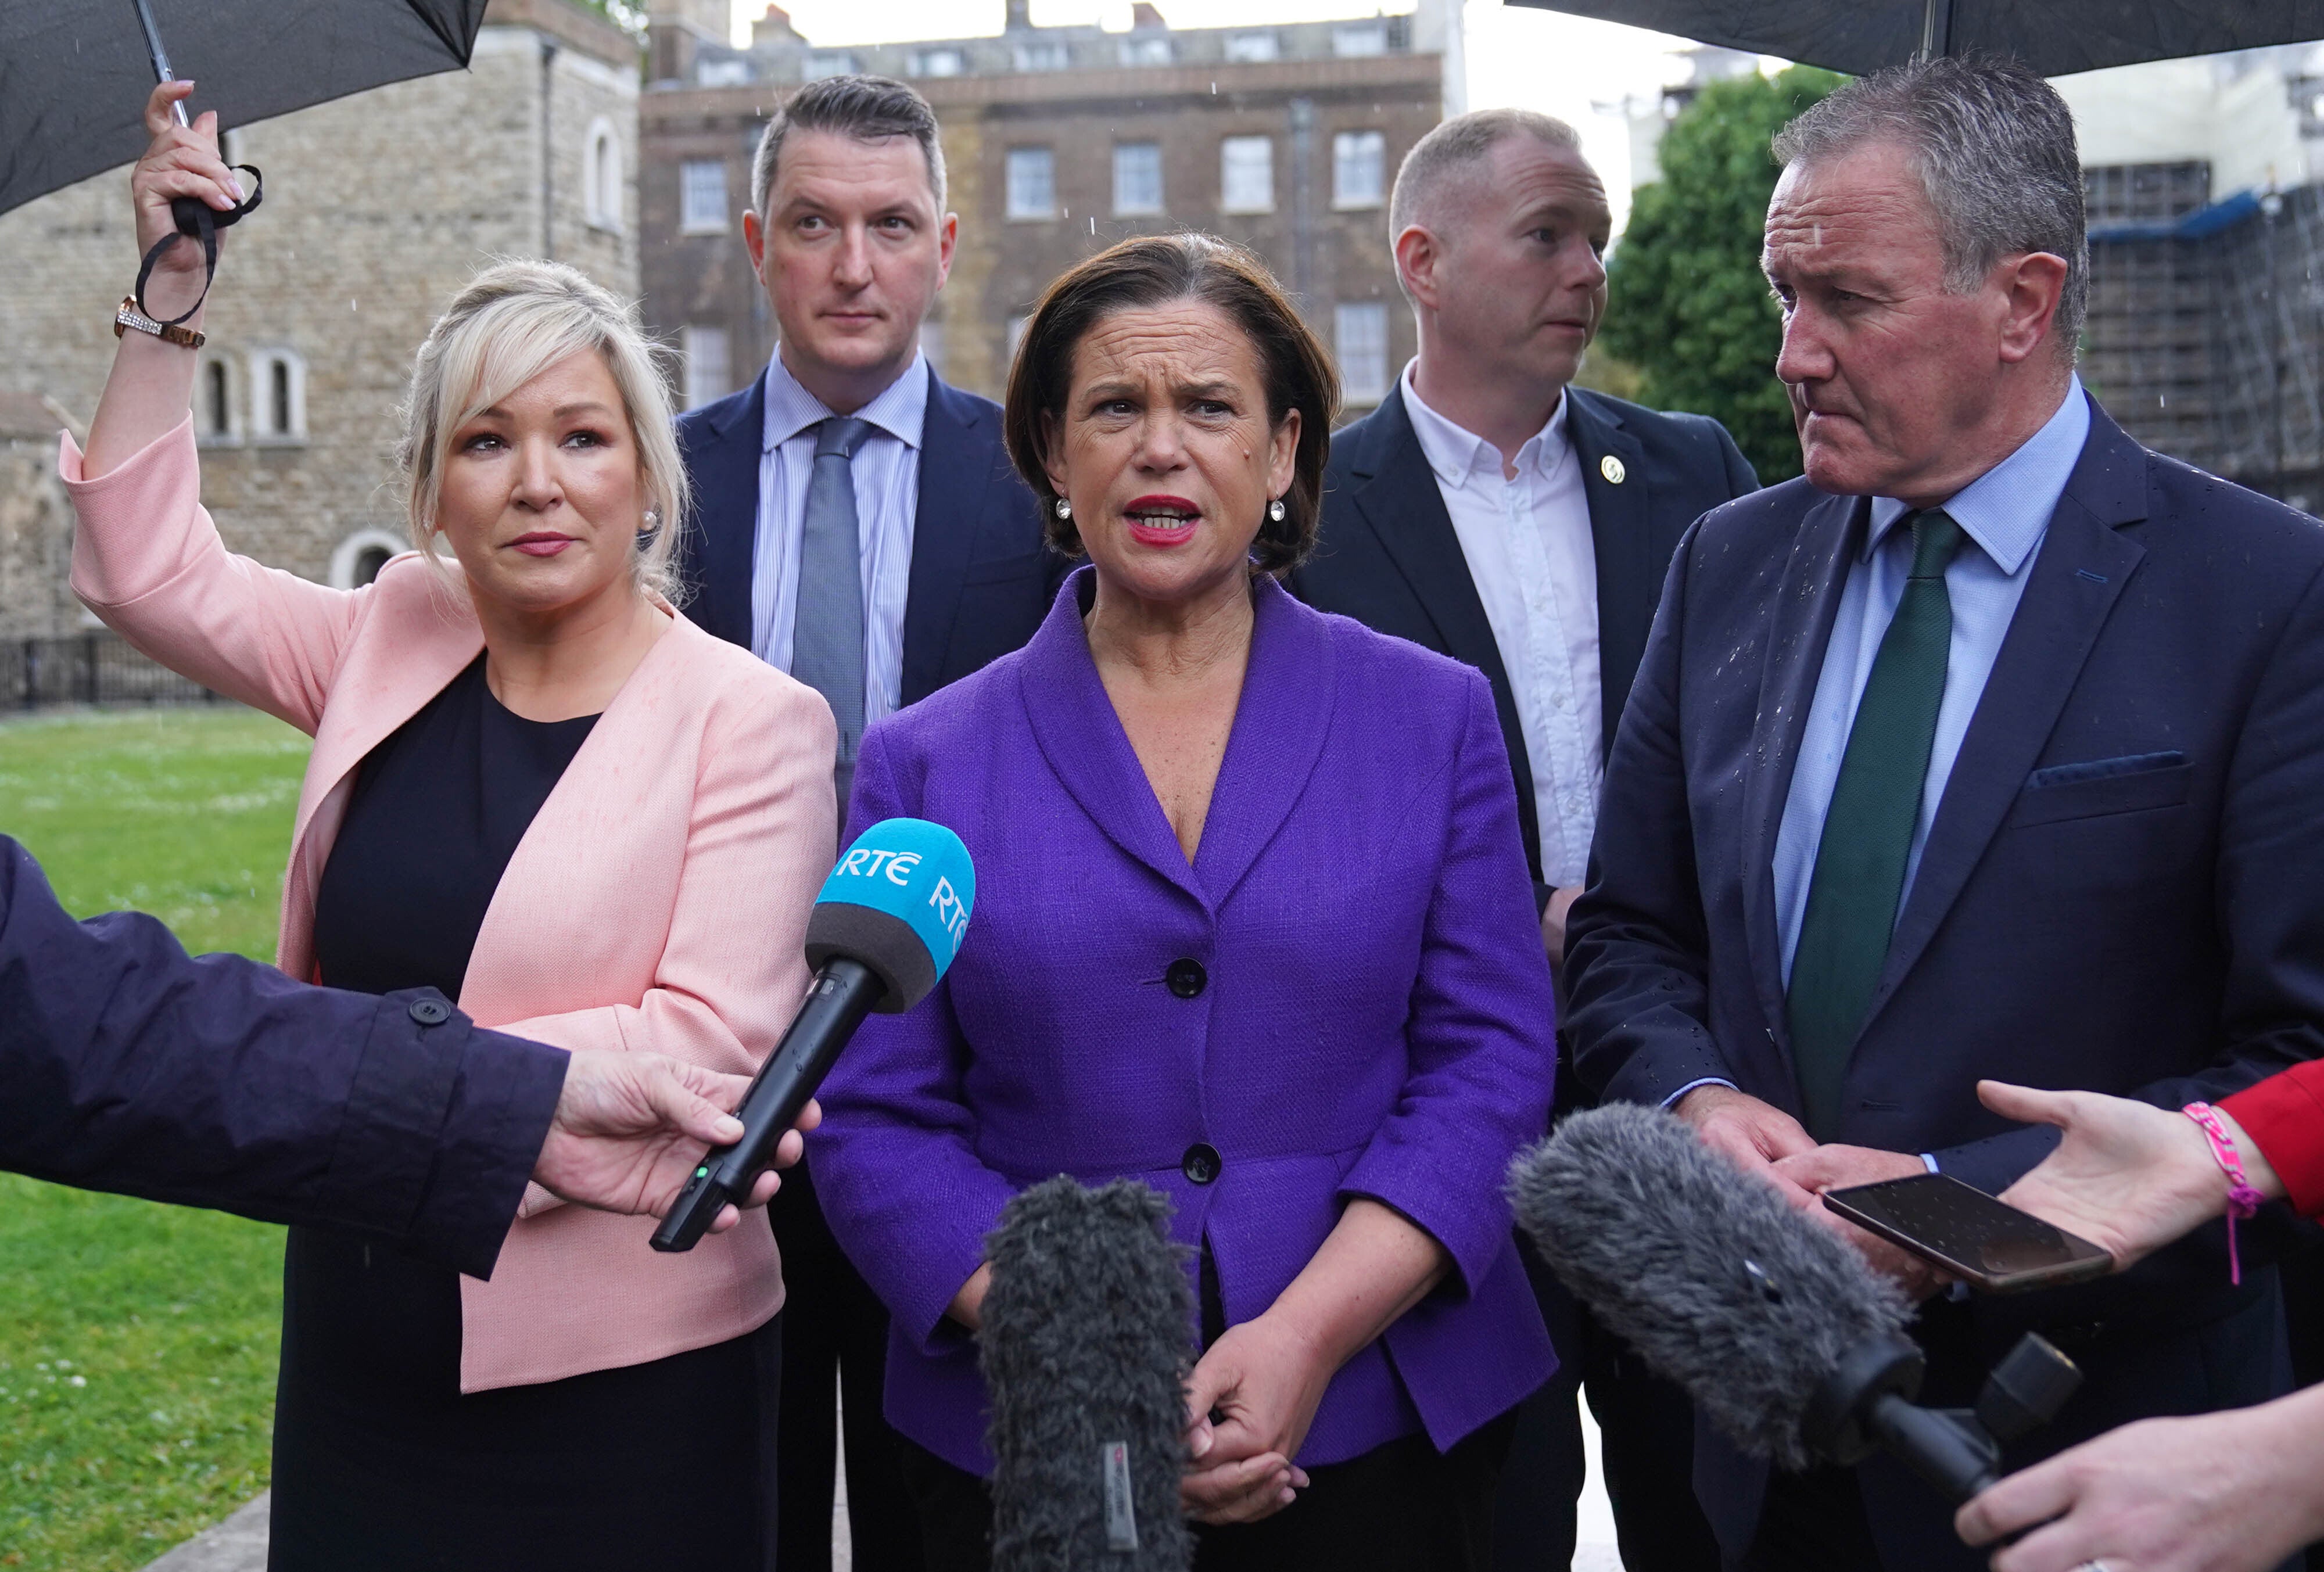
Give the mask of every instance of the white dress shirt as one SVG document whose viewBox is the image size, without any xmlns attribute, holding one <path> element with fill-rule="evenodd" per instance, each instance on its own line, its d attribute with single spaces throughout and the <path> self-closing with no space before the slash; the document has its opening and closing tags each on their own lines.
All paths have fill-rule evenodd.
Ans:
<svg viewBox="0 0 2324 1572">
<path fill-rule="evenodd" d="M 1496 641 L 1512 691 L 1533 777 L 1543 880 L 1560 888 L 1582 883 L 1602 785 L 1600 666 L 1594 547 L 1582 475 L 1565 427 L 1568 401 L 1562 396 L 1547 424 L 1517 450 L 1515 478 L 1506 478 L 1500 450 L 1429 408 L 1417 393 L 1410 363 L 1402 376 L 1402 392 L 1416 435 L 1434 476 Z"/>
<path fill-rule="evenodd" d="M 864 612 L 864 721 L 867 726 L 899 709 L 904 619 L 908 599 L 928 382 L 925 361 L 918 355 L 897 380 L 853 414 L 873 427 L 852 458 L 852 471 L 859 522 Z M 792 658 L 806 502 L 819 424 L 835 414 L 789 373 L 777 353 L 768 367 L 752 593 L 752 650 L 768 663 L 788 673 Z"/>
</svg>

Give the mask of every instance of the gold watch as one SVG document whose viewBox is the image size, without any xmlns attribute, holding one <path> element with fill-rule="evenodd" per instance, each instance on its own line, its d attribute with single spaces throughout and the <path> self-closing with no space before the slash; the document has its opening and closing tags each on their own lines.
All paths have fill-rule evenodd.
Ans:
<svg viewBox="0 0 2324 1572">
<path fill-rule="evenodd" d="M 206 342 L 206 334 L 180 324 L 165 324 L 147 317 L 137 309 L 135 296 L 124 297 L 114 320 L 114 332 L 117 339 L 127 329 L 134 329 L 190 349 L 199 349 Z"/>
</svg>

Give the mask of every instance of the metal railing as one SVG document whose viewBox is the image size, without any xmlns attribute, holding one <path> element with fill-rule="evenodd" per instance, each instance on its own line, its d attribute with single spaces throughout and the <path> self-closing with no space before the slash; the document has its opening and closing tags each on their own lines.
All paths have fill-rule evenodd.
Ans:
<svg viewBox="0 0 2324 1572">
<path fill-rule="evenodd" d="M 163 704 L 224 703 L 218 694 L 144 657 L 110 630 L 97 630 L 62 637 L 0 640 L 0 709 L 31 710 L 57 705 L 130 703 Z"/>
</svg>

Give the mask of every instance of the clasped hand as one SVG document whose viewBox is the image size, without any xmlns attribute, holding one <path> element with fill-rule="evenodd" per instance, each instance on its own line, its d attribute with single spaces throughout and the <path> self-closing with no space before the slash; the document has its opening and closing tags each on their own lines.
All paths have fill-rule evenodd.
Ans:
<svg viewBox="0 0 2324 1572">
<path fill-rule="evenodd" d="M 1309 1483 L 1308 1475 L 1293 1463 L 1337 1366 L 1321 1348 L 1276 1311 L 1230 1328 L 1202 1356 L 1187 1383 L 1189 1465 L 1181 1484 L 1182 1506 L 1194 1521 L 1213 1524 L 1254 1521 L 1282 1509 Z"/>
<path fill-rule="evenodd" d="M 1821 1203 L 1824 1191 L 1924 1173 L 1927 1166 L 1915 1155 L 1835 1144 L 1818 1145 L 1794 1117 L 1759 1099 L 1726 1086 L 1704 1086 L 1686 1095 L 1674 1109 L 1707 1145 L 1747 1172 L 1773 1184 L 1794 1208 L 1849 1242 L 1875 1270 L 1893 1280 L 1916 1303 L 1948 1287 L 1950 1280 L 1932 1264 L 1856 1227 Z"/>
</svg>

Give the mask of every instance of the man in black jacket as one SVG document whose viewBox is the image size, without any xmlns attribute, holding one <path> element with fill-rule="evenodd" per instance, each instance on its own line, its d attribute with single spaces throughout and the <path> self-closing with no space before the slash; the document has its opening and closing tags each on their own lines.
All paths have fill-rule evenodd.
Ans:
<svg viewBox="0 0 2324 1572">
<path fill-rule="evenodd" d="M 1418 318 L 1420 353 L 1377 410 L 1333 437 L 1319 547 L 1290 582 L 1304 600 L 1469 662 L 1490 678 L 1511 764 L 1545 948 L 1554 969 L 1563 966 L 1564 915 L 1583 880 L 1607 749 L 1646 642 L 1665 571 L 1682 532 L 1702 513 L 1757 488 L 1755 474 L 1722 427 L 1703 417 L 1665 414 L 1569 386 L 1604 309 L 1609 214 L 1602 188 L 1566 124 L 1529 112 L 1495 109 L 1449 120 L 1416 143 L 1399 172 L 1389 209 L 1399 281 Z M 1585 1374 L 1605 1439 L 1604 1458 L 1625 1564 L 1635 1572 L 1713 1572 L 1718 1557 L 1688 1483 L 1692 1420 L 1683 1397 L 1646 1374 L 1541 1269 L 1524 1244 L 1562 1369 L 1524 1412 L 1498 1503 L 1496 1564 L 1514 1571 L 1570 1563 L 1585 1466 L 1575 1393 Z M 1560 1067 L 1559 1111 L 1576 1106 L 1573 1079 Z"/>
<path fill-rule="evenodd" d="M 57 903 L 36 862 L 14 841 L 0 836 L 0 1168 L 64 1184 L 353 1231 L 482 1279 L 489 1276 L 530 1178 L 575 1203 L 632 1213 L 664 1211 L 708 1144 L 737 1138 L 741 1126 L 726 1114 L 749 1081 L 659 1055 L 567 1051 L 475 1027 L 431 989 L 374 996 L 309 987 L 239 955 L 189 956 L 158 920 L 127 912 L 76 923 Z M 782 1160 L 796 1161 L 798 1137 L 785 1135 Z M 761 1205 L 774 1188 L 769 1174 L 752 1199 Z"/>
</svg>

